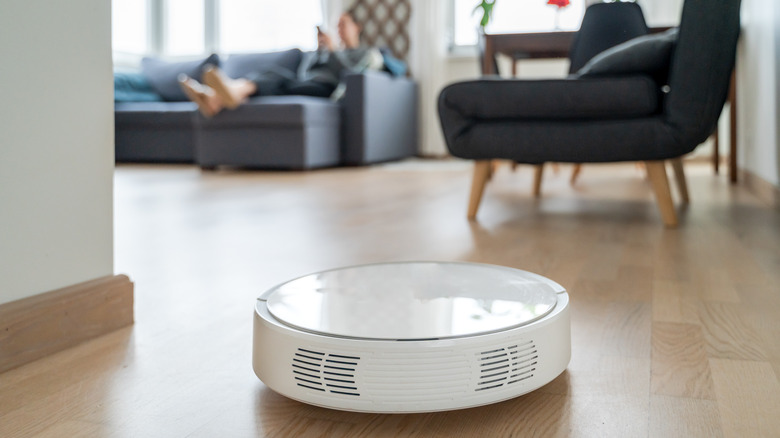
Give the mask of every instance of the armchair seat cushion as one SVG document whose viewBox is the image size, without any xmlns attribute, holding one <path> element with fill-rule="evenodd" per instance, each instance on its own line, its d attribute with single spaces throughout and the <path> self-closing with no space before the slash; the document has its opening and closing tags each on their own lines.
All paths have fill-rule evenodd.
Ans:
<svg viewBox="0 0 780 438">
<path fill-rule="evenodd" d="M 682 153 L 687 152 L 675 147 L 675 133 L 667 127 L 661 117 L 649 117 L 620 120 L 560 121 L 480 121 L 472 123 L 458 134 L 448 137 L 450 152 L 456 157 L 478 160 L 501 158 L 528 164 L 537 164 L 546 162 L 597 163 L 628 161 L 661 160 L 677 157 Z"/>
<path fill-rule="evenodd" d="M 440 97 L 440 105 L 466 119 L 489 120 L 505 119 L 510 120 L 577 120 L 642 117 L 659 113 L 659 88 L 654 80 L 644 74 L 619 78 L 603 78 L 540 80 L 520 80 L 484 79 L 453 84 L 443 90 Z"/>
</svg>

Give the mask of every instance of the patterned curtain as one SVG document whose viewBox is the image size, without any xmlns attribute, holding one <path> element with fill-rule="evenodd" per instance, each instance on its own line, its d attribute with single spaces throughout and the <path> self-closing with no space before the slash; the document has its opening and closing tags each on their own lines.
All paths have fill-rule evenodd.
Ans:
<svg viewBox="0 0 780 438">
<path fill-rule="evenodd" d="M 395 57 L 408 63 L 409 59 L 410 45 L 409 31 L 411 14 L 410 0 L 354 0 L 349 10 L 363 29 L 361 37 L 366 44 L 380 48 L 388 48 Z"/>
</svg>

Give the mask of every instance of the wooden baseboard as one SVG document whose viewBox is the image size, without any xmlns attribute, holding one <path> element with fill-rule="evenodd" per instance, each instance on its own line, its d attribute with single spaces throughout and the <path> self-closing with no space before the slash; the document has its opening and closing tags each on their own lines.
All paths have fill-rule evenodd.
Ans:
<svg viewBox="0 0 780 438">
<path fill-rule="evenodd" d="M 133 305 L 134 285 L 126 275 L 117 275 L 104 277 L 0 305 L 0 372 L 8 370 L 68 348 L 87 340 L 110 332 L 133 323 Z"/>
<path fill-rule="evenodd" d="M 740 172 L 740 177 L 746 186 L 754 195 L 774 208 L 780 209 L 780 189 L 764 179 L 747 170 L 742 169 Z"/>
</svg>

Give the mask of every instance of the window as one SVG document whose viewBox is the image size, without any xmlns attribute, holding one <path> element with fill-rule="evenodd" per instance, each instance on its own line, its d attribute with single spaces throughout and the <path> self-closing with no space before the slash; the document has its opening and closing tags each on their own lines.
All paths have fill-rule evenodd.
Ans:
<svg viewBox="0 0 780 438">
<path fill-rule="evenodd" d="M 586 0 L 571 0 L 570 5 L 558 11 L 557 7 L 548 5 L 546 0 L 497 0 L 493 12 L 493 17 L 486 29 L 489 33 L 534 32 L 555 30 L 556 26 L 562 30 L 578 30 L 583 14 Z M 482 16 L 480 11 L 473 13 L 480 0 L 452 0 L 454 16 L 453 23 L 453 46 L 466 46 L 475 45 L 477 41 L 477 29 Z"/>
<path fill-rule="evenodd" d="M 312 50 L 316 48 L 316 26 L 323 24 L 321 0 L 296 0 L 274 1 L 240 0 L 222 0 L 220 4 L 219 19 L 219 47 L 222 52 L 229 53 L 270 50 L 297 47 L 303 50 Z"/>
<path fill-rule="evenodd" d="M 316 25 L 323 25 L 322 0 L 112 0 L 112 42 L 115 55 L 152 55 L 176 57 L 192 57 L 212 52 L 229 53 L 276 50 L 294 47 L 309 50 L 316 48 Z"/>
<path fill-rule="evenodd" d="M 166 0 L 165 4 L 164 23 L 165 42 L 163 46 L 166 54 L 176 56 L 201 54 L 205 52 L 205 0 Z"/>
<path fill-rule="evenodd" d="M 148 37 L 150 29 L 149 22 L 149 11 L 147 2 L 136 0 L 113 0 L 112 7 L 112 43 L 114 51 L 133 54 L 142 54 L 149 51 L 148 42 Z"/>
</svg>

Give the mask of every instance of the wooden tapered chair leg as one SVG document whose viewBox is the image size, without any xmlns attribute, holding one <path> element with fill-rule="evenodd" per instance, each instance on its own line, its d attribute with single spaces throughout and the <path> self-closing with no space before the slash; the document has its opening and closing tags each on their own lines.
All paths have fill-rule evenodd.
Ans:
<svg viewBox="0 0 780 438">
<path fill-rule="evenodd" d="M 535 166 L 534 180 L 533 187 L 533 196 L 537 198 L 540 197 L 541 191 L 541 185 L 543 174 L 544 164 L 539 164 Z"/>
<path fill-rule="evenodd" d="M 492 180 L 493 176 L 498 169 L 500 165 L 500 161 L 498 160 L 490 160 L 490 165 L 488 171 L 487 178 L 486 182 Z"/>
<path fill-rule="evenodd" d="M 676 227 L 677 223 L 677 216 L 673 204 L 664 161 L 646 161 L 645 163 L 648 175 L 654 191 L 659 209 L 664 223 L 668 227 Z"/>
<path fill-rule="evenodd" d="M 689 195 L 686 178 L 684 172 L 682 158 L 676 158 L 671 160 L 672 165 L 675 177 L 676 183 L 682 202 L 689 203 Z"/>
<path fill-rule="evenodd" d="M 475 219 L 486 184 L 488 181 L 492 172 L 492 164 L 490 160 L 475 161 L 469 204 L 467 215 L 468 219 L 471 220 Z"/>
<path fill-rule="evenodd" d="M 573 186 L 575 185 L 582 168 L 582 164 L 578 163 L 574 164 L 574 165 L 570 179 L 570 185 Z"/>
</svg>

